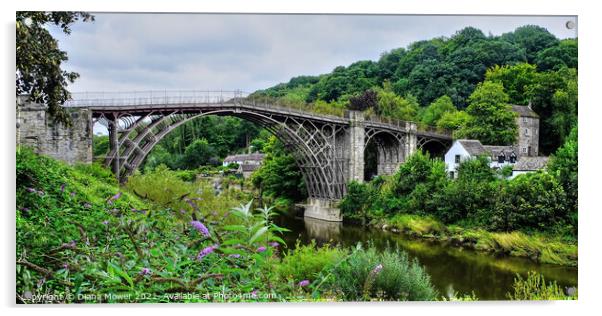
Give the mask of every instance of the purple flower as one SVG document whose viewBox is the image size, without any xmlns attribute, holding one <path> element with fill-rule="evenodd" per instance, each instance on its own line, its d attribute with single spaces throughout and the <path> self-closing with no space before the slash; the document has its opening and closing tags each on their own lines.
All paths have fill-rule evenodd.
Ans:
<svg viewBox="0 0 602 316">
<path fill-rule="evenodd" d="M 383 268 L 382 264 L 380 264 L 376 266 L 372 271 L 374 274 L 378 274 Z"/>
<path fill-rule="evenodd" d="M 267 248 L 263 246 L 261 246 L 255 250 L 259 253 L 263 252 L 267 250 Z"/>
<path fill-rule="evenodd" d="M 273 242 L 269 243 L 270 246 L 274 248 L 278 248 L 279 247 L 279 243 L 277 242 Z"/>
<path fill-rule="evenodd" d="M 151 274 L 151 270 L 148 268 L 144 267 L 139 273 L 139 274 L 144 276 L 145 275 L 149 275 Z"/>
<path fill-rule="evenodd" d="M 21 211 L 25 213 L 29 213 L 30 211 L 30 209 L 26 207 L 22 207 L 24 208 L 20 208 Z"/>
<path fill-rule="evenodd" d="M 106 226 L 110 223 L 108 222 L 110 221 L 106 220 L 101 223 Z"/>
<path fill-rule="evenodd" d="M 30 193 L 34 193 L 38 191 L 37 190 L 33 188 L 28 187 L 27 186 L 26 191 Z"/>
<path fill-rule="evenodd" d="M 205 225 L 199 221 L 191 221 L 190 223 L 194 229 L 195 229 L 201 233 L 206 237 L 209 237 L 210 235 L 209 231 Z"/>
<path fill-rule="evenodd" d="M 200 251 L 198 255 L 197 256 L 197 260 L 201 261 L 203 258 L 213 252 L 217 247 L 217 245 L 212 245 L 214 246 L 209 246 Z"/>
<path fill-rule="evenodd" d="M 65 270 L 69 269 L 69 264 L 68 263 L 64 263 L 62 266 Z"/>
<path fill-rule="evenodd" d="M 183 215 L 187 213 L 186 210 L 182 209 L 181 208 L 180 213 Z"/>
<path fill-rule="evenodd" d="M 253 290 L 250 294 L 251 294 L 251 297 L 256 298 L 257 296 L 258 291 L 257 290 Z"/>
<path fill-rule="evenodd" d="M 234 258 L 239 258 L 242 256 L 239 254 L 232 254 L 230 255 L 229 256 L 229 257 Z"/>
<path fill-rule="evenodd" d="M 310 281 L 308 280 L 303 280 L 301 281 L 297 284 L 301 287 L 304 287 L 309 285 L 310 283 Z"/>
<path fill-rule="evenodd" d="M 61 192 L 64 192 L 66 184 L 62 184 L 60 188 Z"/>
<path fill-rule="evenodd" d="M 89 203 L 85 203 L 84 206 L 84 208 L 90 208 L 93 206 Z"/>
<path fill-rule="evenodd" d="M 72 197 L 73 197 L 77 194 L 75 192 L 71 192 L 70 195 Z"/>
<path fill-rule="evenodd" d="M 109 204 L 113 204 L 113 201 L 115 201 L 121 197 L 122 194 L 123 193 L 119 192 L 118 193 L 108 199 L 107 201 Z"/>
</svg>

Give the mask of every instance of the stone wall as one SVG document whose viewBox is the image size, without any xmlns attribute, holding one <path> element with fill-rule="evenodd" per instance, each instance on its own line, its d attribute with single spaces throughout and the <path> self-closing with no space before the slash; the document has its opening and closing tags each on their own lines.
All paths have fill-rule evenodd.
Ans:
<svg viewBox="0 0 602 316">
<path fill-rule="evenodd" d="M 66 162 L 70 164 L 78 162 L 91 163 L 93 158 L 92 149 L 92 123 L 91 112 L 87 109 L 69 109 L 72 121 L 72 127 L 66 127 L 64 124 L 56 123 L 48 116 L 45 105 L 28 102 L 24 97 L 19 97 L 17 101 L 17 131 L 16 140 L 17 146 L 26 146 L 31 148 L 37 153 L 49 156 Z"/>
<path fill-rule="evenodd" d="M 349 169 L 348 182 L 352 181 L 363 182 L 364 180 L 364 157 L 365 135 L 364 116 L 362 112 L 356 111 L 347 111 L 346 116 L 350 121 L 350 125 L 348 139 L 349 146 L 347 146 L 348 152 L 346 156 L 349 157 Z"/>
<path fill-rule="evenodd" d="M 518 134 L 518 143 L 516 144 L 518 148 L 518 152 L 516 153 L 519 157 L 524 156 L 539 156 L 539 118 L 523 116 L 517 118 Z"/>
</svg>

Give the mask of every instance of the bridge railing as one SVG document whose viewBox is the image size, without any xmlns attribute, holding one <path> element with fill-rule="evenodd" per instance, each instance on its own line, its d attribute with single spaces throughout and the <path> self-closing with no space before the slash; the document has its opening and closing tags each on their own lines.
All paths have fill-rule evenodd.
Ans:
<svg viewBox="0 0 602 316">
<path fill-rule="evenodd" d="M 213 90 L 154 90 L 149 91 L 105 92 L 77 92 L 71 93 L 71 99 L 65 102 L 64 107 L 93 107 L 148 106 L 155 106 L 168 107 L 172 105 L 198 104 L 199 103 L 212 104 L 235 103 L 242 101 L 257 107 L 277 110 L 286 112 L 340 118 L 344 116 L 344 109 L 337 108 L 317 110 L 313 107 L 302 102 L 289 102 L 273 97 L 252 94 L 238 90 L 231 91 Z M 374 115 L 370 115 L 365 121 L 395 126 L 404 129 L 412 122 Z M 427 133 L 451 136 L 451 131 L 449 131 L 415 122 L 418 131 L 422 131 Z"/>
</svg>

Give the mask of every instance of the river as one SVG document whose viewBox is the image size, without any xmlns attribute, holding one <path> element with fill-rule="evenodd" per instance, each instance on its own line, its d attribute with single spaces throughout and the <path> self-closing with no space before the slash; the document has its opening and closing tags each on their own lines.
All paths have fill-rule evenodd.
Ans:
<svg viewBox="0 0 602 316">
<path fill-rule="evenodd" d="M 547 281 L 555 281 L 561 286 L 566 289 L 577 286 L 577 268 L 546 264 L 539 264 L 525 258 L 505 256 L 495 256 L 491 254 L 444 245 L 436 241 L 416 240 L 402 234 L 395 234 L 377 229 L 300 217 L 284 216 L 277 219 L 277 224 L 290 230 L 283 235 L 288 247 L 294 247 L 297 239 L 303 244 L 308 244 L 313 239 L 319 244 L 330 243 L 345 246 L 353 246 L 360 242 L 365 245 L 371 244 L 380 249 L 384 249 L 388 247 L 397 247 L 406 251 L 411 258 L 415 258 L 423 265 L 430 276 L 432 282 L 442 296 L 448 296 L 452 293 L 469 294 L 473 291 L 480 300 L 507 300 L 506 293 L 512 291 L 513 281 L 517 273 L 526 276 L 528 271 L 536 271 L 544 275 Z"/>
</svg>

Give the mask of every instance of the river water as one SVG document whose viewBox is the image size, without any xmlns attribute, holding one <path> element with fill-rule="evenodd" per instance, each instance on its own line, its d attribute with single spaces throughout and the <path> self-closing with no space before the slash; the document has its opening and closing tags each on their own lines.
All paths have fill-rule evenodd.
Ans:
<svg viewBox="0 0 602 316">
<path fill-rule="evenodd" d="M 288 247 L 294 247 L 297 239 L 303 244 L 309 244 L 313 238 L 317 244 L 331 243 L 346 246 L 353 246 L 360 242 L 364 245 L 371 244 L 380 249 L 384 249 L 388 247 L 396 247 L 405 250 L 411 258 L 415 258 L 423 265 L 430 276 L 432 282 L 442 296 L 448 296 L 452 293 L 469 294 L 473 291 L 480 300 L 507 300 L 506 293 L 512 291 L 513 281 L 517 273 L 526 276 L 528 271 L 536 271 L 544 275 L 547 281 L 555 281 L 561 286 L 566 289 L 577 286 L 577 268 L 546 264 L 539 264 L 525 258 L 502 256 L 496 256 L 486 253 L 449 246 L 445 246 L 436 241 L 416 240 L 402 234 L 395 234 L 377 229 L 300 217 L 287 216 L 278 218 L 277 224 L 291 230 L 283 235 Z"/>
</svg>

